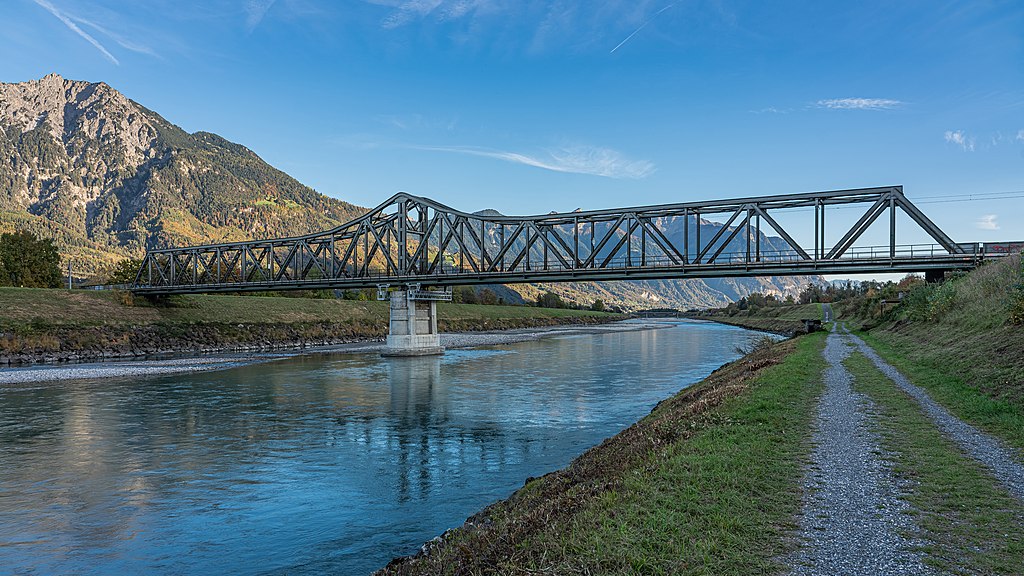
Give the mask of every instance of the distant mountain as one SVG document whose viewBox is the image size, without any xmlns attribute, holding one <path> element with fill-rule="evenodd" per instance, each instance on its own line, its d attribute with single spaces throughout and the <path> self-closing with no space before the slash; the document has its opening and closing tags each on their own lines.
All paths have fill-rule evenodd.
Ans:
<svg viewBox="0 0 1024 576">
<path fill-rule="evenodd" d="M 248 149 L 205 131 L 190 134 L 103 83 L 74 81 L 52 74 L 39 80 L 10 84 L 0 83 L 0 232 L 23 228 L 56 240 L 62 252 L 70 257 L 78 274 L 85 275 L 126 256 L 140 257 L 146 248 L 304 233 L 336 226 L 360 213 L 362 209 L 318 193 L 269 165 Z"/>
<path fill-rule="evenodd" d="M 24 83 L 0 83 L 0 232 L 24 229 L 55 240 L 62 253 L 71 259 L 77 276 L 87 276 L 126 256 L 141 257 L 147 248 L 297 235 L 332 228 L 363 213 L 364 209 L 319 193 L 264 162 L 253 151 L 205 131 L 190 134 L 103 83 L 72 81 L 54 74 Z M 755 291 L 784 295 L 797 293 L 807 279 L 774 278 L 577 283 L 499 288 L 506 301 L 532 299 L 543 290 L 551 290 L 572 301 L 588 304 L 597 298 L 625 308 L 719 306 Z M 662 223 L 674 242 L 681 246 L 682 220 Z M 702 238 L 711 238 L 722 225 L 701 220 Z M 761 236 L 765 250 L 781 247 L 779 239 Z M 695 234 L 696 222 L 691 220 L 689 233 Z"/>
</svg>

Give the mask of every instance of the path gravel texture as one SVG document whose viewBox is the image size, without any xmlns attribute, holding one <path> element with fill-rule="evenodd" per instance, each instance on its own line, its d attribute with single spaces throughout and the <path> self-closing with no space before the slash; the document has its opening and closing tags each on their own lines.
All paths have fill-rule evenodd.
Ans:
<svg viewBox="0 0 1024 576">
<path fill-rule="evenodd" d="M 899 496 L 903 491 L 886 460 L 878 435 L 872 430 L 874 422 L 874 405 L 867 397 L 852 390 L 853 377 L 841 363 L 852 351 L 851 335 L 837 332 L 833 326 L 823 354 L 829 366 L 824 375 L 825 390 L 818 405 L 809 468 L 804 482 L 805 500 L 799 535 L 801 546 L 792 559 L 793 575 L 909 575 L 934 573 L 924 564 L 914 542 L 903 535 L 915 531 L 906 502 Z"/>
<path fill-rule="evenodd" d="M 881 372 L 920 404 L 924 411 L 945 436 L 957 443 L 966 454 L 987 466 L 995 478 L 1015 497 L 1024 501 L 1024 468 L 1022 455 L 999 440 L 979 430 L 973 426 L 961 420 L 930 398 L 926 391 L 911 382 L 897 370 L 880 357 L 867 343 L 857 336 L 850 334 L 849 336 L 863 354 L 870 359 Z"/>
</svg>

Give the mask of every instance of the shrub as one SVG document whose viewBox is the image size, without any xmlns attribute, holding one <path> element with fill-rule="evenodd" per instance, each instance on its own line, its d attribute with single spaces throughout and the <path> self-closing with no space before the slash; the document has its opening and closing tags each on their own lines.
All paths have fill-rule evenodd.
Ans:
<svg viewBox="0 0 1024 576">
<path fill-rule="evenodd" d="M 1019 325 L 1024 324 L 1024 253 L 1022 253 L 1020 260 L 1020 264 L 1017 283 L 1014 286 L 1011 296 L 1009 316 L 1009 320 L 1013 324 Z"/>
</svg>

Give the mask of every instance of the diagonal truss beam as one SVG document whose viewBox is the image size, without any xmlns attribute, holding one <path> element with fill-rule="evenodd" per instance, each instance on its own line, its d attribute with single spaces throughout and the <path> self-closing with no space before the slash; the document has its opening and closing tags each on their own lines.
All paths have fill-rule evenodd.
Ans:
<svg viewBox="0 0 1024 576">
<path fill-rule="evenodd" d="M 671 204 L 518 217 L 489 213 L 466 214 L 426 198 L 401 193 L 362 216 L 326 232 L 297 237 L 149 250 L 132 286 L 139 292 L 160 293 L 221 290 L 296 289 L 312 286 L 368 287 L 382 282 L 436 284 L 525 282 L 534 280 L 615 279 L 640 276 L 653 278 L 721 274 L 768 275 L 783 270 L 790 274 L 813 273 L 848 265 L 865 254 L 858 242 L 887 209 L 891 213 L 889 250 L 870 251 L 867 266 L 926 265 L 954 262 L 973 265 L 985 249 L 956 243 L 906 198 L 900 186 Z M 896 244 L 896 212 L 901 209 L 939 248 L 906 256 Z M 863 204 L 868 208 L 851 227 L 842 229 L 839 242 L 825 247 L 825 212 L 833 206 Z M 815 215 L 803 234 L 813 233 L 813 251 L 798 243 L 799 230 L 783 228 L 775 216 L 788 210 Z M 702 216 L 710 214 L 729 215 L 722 224 L 716 224 L 709 243 L 701 243 Z M 761 222 L 778 234 L 771 256 L 763 260 Z M 671 241 L 682 233 L 682 243 Z"/>
</svg>

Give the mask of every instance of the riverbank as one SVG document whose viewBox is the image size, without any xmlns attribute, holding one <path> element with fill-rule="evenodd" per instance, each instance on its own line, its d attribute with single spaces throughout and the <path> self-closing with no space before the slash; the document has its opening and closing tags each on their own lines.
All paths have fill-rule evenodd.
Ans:
<svg viewBox="0 0 1024 576">
<path fill-rule="evenodd" d="M 855 301 L 830 306 L 833 333 L 817 332 L 758 349 L 662 403 L 650 415 L 576 459 L 568 467 L 527 482 L 523 488 L 427 544 L 416 556 L 396 559 L 378 575 L 469 574 L 634 574 L 739 574 L 762 573 L 831 574 L 837 569 L 871 574 L 938 573 L 1016 574 L 1024 563 L 1024 538 L 1019 529 L 1024 510 L 1024 331 L 1024 269 L 1016 255 L 937 285 L 921 285 L 882 320 L 851 314 L 865 307 Z M 697 317 L 761 330 L 777 330 L 808 317 L 823 318 L 824 307 L 814 304 Z"/>
<path fill-rule="evenodd" d="M 177 296 L 158 306 L 128 293 L 8 288 L 0 288 L 0 366 L 88 362 L 161 356 L 267 352 L 361 343 L 383 339 L 387 332 L 388 310 L 386 302 L 278 297 L 206 295 Z M 467 332 L 532 328 L 582 324 L 593 325 L 620 320 L 623 316 L 598 312 L 517 306 L 492 306 L 443 303 L 438 306 L 438 327 L 441 332 Z"/>
<path fill-rule="evenodd" d="M 808 451 L 807 439 L 824 363 L 820 355 L 825 334 L 819 333 L 762 348 L 715 371 L 709 378 L 660 403 L 650 415 L 581 455 L 566 468 L 527 481 L 523 488 L 466 520 L 465 524 L 425 544 L 418 555 L 394 560 L 377 575 L 496 574 L 630 574 L 638 572 L 682 574 L 745 574 L 778 571 L 792 544 L 788 535 L 800 501 L 801 460 Z"/>
<path fill-rule="evenodd" d="M 0 372 L 0 385 L 6 385 L 90 379 L 152 376 L 220 370 L 307 354 L 372 354 L 382 352 L 383 341 L 368 341 L 312 347 L 276 352 L 251 352 L 239 354 L 212 353 L 202 357 L 190 356 L 141 360 L 118 360 L 100 363 L 82 363 L 70 365 L 52 365 L 10 368 Z M 442 346 L 448 349 L 503 345 L 549 337 L 657 329 L 672 325 L 667 323 L 635 322 L 615 322 L 604 324 L 583 324 L 477 332 L 445 333 L 440 335 Z"/>
<path fill-rule="evenodd" d="M 745 310 L 732 315 L 725 313 L 724 309 L 711 310 L 685 315 L 684 317 L 693 319 L 711 321 L 789 337 L 806 332 L 804 319 L 823 319 L 821 304 L 813 303 L 812 304 L 783 306 L 753 310 Z"/>
</svg>

